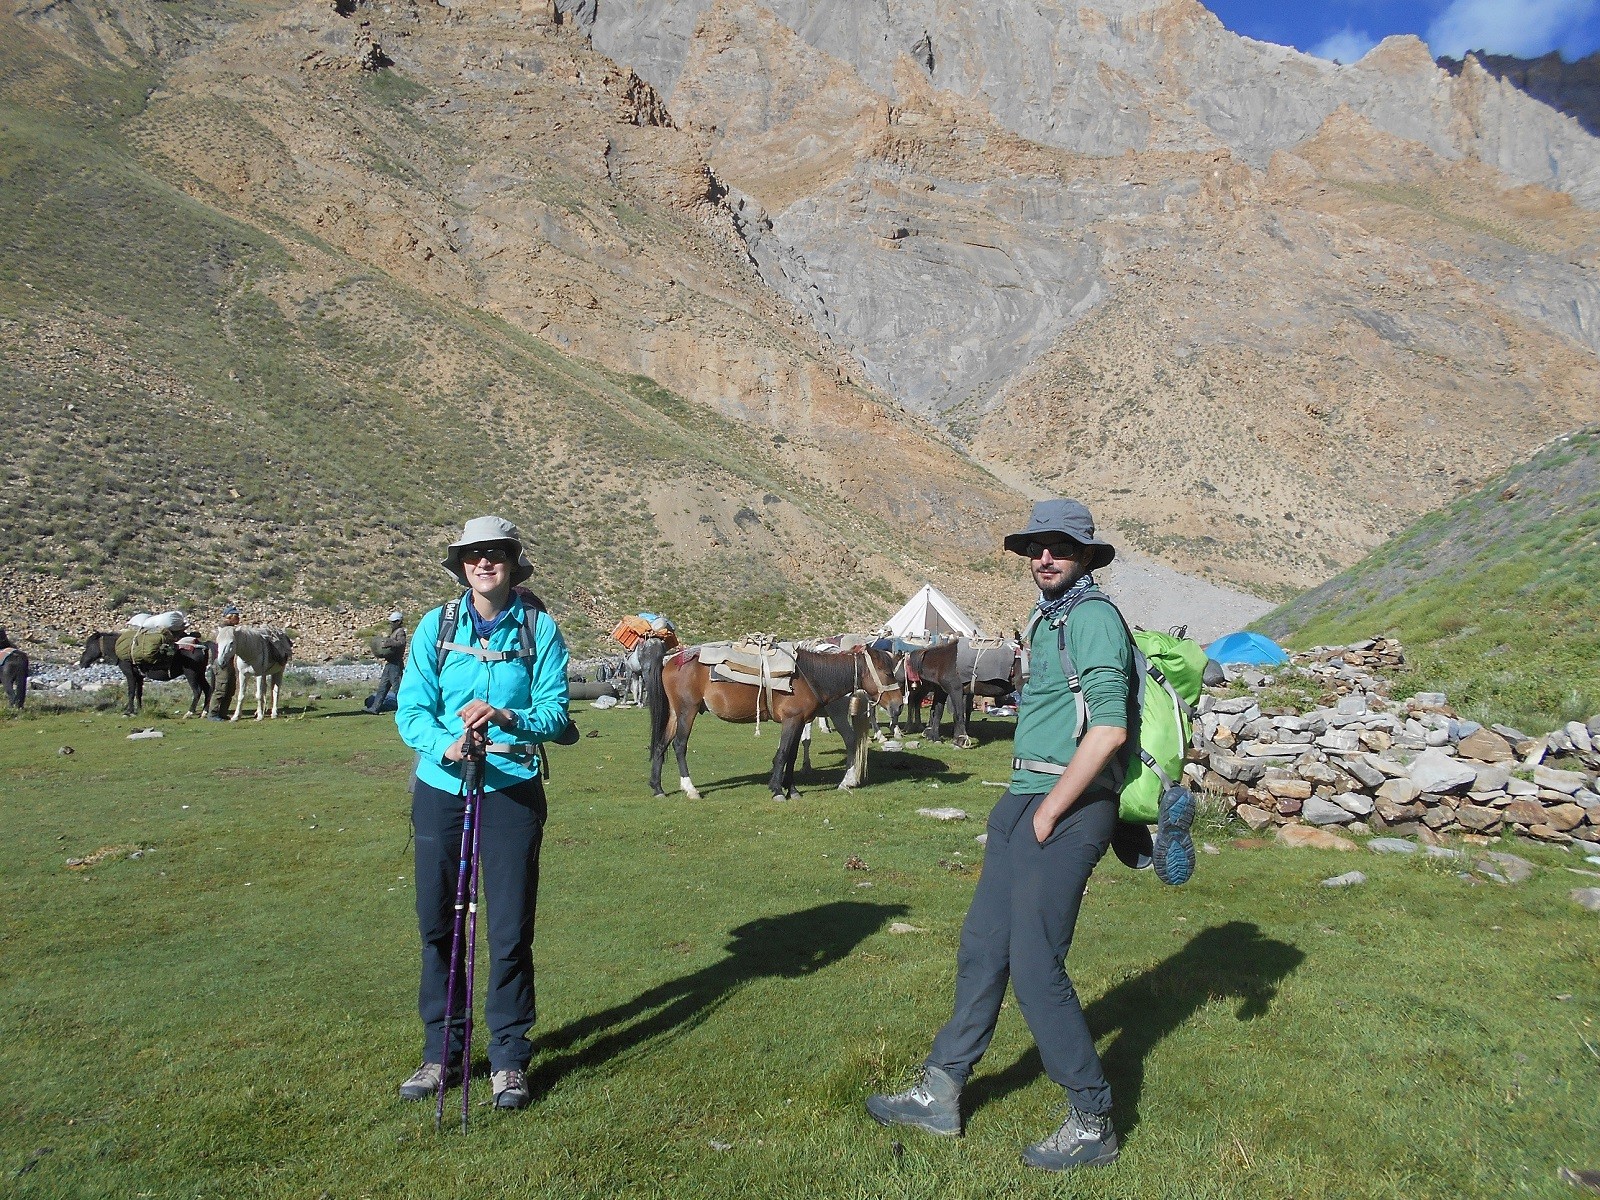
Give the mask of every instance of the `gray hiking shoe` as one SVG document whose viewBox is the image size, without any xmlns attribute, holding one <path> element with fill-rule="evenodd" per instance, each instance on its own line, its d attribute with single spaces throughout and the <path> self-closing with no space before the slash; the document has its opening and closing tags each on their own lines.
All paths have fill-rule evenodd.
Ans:
<svg viewBox="0 0 1600 1200">
<path fill-rule="evenodd" d="M 424 1100 L 436 1095 L 439 1088 L 441 1075 L 444 1069 L 442 1064 L 424 1061 L 415 1073 L 399 1086 L 399 1097 L 405 1100 Z M 453 1064 L 450 1069 L 447 1086 L 455 1086 L 460 1083 L 461 1075 L 459 1065 Z"/>
<path fill-rule="evenodd" d="M 1119 1154 L 1119 1143 L 1109 1115 L 1093 1115 L 1070 1106 L 1066 1118 L 1056 1132 L 1040 1142 L 1028 1146 L 1022 1151 L 1021 1158 L 1024 1163 L 1044 1170 L 1063 1171 L 1086 1166 L 1105 1166 L 1115 1161 Z"/>
<path fill-rule="evenodd" d="M 513 1068 L 505 1070 L 492 1072 L 491 1077 L 495 1107 L 501 1109 L 520 1109 L 528 1106 L 532 1099 L 531 1089 L 525 1070 Z"/>
<path fill-rule="evenodd" d="M 932 1065 L 925 1065 L 919 1082 L 900 1093 L 870 1095 L 866 1101 L 867 1112 L 882 1125 L 910 1125 L 939 1136 L 958 1136 L 962 1133 L 959 1103 L 961 1085 L 945 1071 Z"/>
</svg>

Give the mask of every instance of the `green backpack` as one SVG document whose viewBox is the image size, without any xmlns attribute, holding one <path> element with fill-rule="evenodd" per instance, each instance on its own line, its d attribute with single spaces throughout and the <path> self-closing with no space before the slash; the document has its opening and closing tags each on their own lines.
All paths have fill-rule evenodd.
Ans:
<svg viewBox="0 0 1600 1200">
<path fill-rule="evenodd" d="M 170 664 L 178 655 L 175 640 L 169 631 L 158 629 L 127 629 L 120 634 L 114 647 L 118 657 L 140 667 L 160 667 Z"/>
<path fill-rule="evenodd" d="M 1204 649 L 1192 639 L 1152 630 L 1131 630 L 1113 600 L 1093 587 L 1076 599 L 1055 622 L 1061 666 L 1077 702 L 1078 718 L 1077 737 L 1081 739 L 1088 722 L 1088 707 L 1066 644 L 1066 620 L 1078 603 L 1095 599 L 1107 603 L 1117 612 L 1133 643 L 1139 682 L 1134 706 L 1138 718 L 1129 728 L 1130 738 L 1115 772 L 1121 775 L 1119 817 L 1128 823 L 1151 824 L 1157 820 L 1160 798 L 1166 790 L 1181 783 L 1183 761 L 1189 745 L 1194 709 L 1202 690 L 1206 656 Z M 1024 639 L 1029 642 L 1040 621 L 1036 615 Z"/>
</svg>

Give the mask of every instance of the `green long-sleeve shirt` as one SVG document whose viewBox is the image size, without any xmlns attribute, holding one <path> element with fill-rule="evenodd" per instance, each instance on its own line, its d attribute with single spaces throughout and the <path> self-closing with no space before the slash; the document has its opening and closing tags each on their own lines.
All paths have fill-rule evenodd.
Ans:
<svg viewBox="0 0 1600 1200">
<path fill-rule="evenodd" d="M 1085 728 L 1103 725 L 1128 729 L 1135 670 L 1133 645 L 1121 618 L 1111 604 L 1096 600 L 1083 600 L 1074 605 L 1066 621 L 1067 650 L 1078 674 L 1089 713 Z M 1021 696 L 1014 742 L 1014 757 L 1066 765 L 1079 745 L 1077 704 L 1061 666 L 1057 629 L 1042 621 L 1032 634 L 1030 676 Z M 1058 776 L 1019 768 L 1013 771 L 1010 790 L 1021 795 L 1048 792 Z M 1116 791 L 1108 768 L 1094 786 Z"/>
</svg>

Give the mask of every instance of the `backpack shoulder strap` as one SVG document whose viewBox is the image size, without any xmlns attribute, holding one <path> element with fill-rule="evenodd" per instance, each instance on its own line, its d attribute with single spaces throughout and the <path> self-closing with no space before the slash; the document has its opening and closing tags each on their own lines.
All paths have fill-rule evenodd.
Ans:
<svg viewBox="0 0 1600 1200">
<path fill-rule="evenodd" d="M 442 605 L 435 648 L 436 656 L 436 671 L 441 670 L 450 650 L 456 647 L 451 639 L 459 617 L 460 606 L 467 598 L 467 592 L 455 597 Z"/>
<path fill-rule="evenodd" d="M 465 593 L 446 604 L 441 612 L 440 630 L 436 650 L 440 670 L 448 653 L 453 651 L 470 655 L 486 663 L 492 663 L 533 658 L 536 653 L 534 643 L 534 627 L 538 613 L 547 611 L 542 601 L 532 593 L 519 588 L 517 594 L 524 604 L 523 620 L 520 629 L 521 648 L 514 651 L 487 650 L 481 647 L 447 640 L 455 631 L 461 605 L 468 601 L 470 593 Z"/>
<path fill-rule="evenodd" d="M 520 657 L 533 657 L 535 643 L 535 628 L 538 615 L 547 611 L 542 599 L 527 589 L 519 589 L 518 594 L 523 601 L 524 609 L 523 620 L 521 628 L 523 653 Z"/>
</svg>

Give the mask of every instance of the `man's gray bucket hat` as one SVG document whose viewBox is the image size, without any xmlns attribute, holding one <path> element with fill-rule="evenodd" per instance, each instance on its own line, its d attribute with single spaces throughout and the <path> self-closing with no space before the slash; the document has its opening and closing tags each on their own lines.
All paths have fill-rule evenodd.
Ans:
<svg viewBox="0 0 1600 1200">
<path fill-rule="evenodd" d="M 533 568 L 523 548 L 520 533 L 515 525 L 501 517 L 488 515 L 474 518 L 466 522 L 460 537 L 447 548 L 447 554 L 441 565 L 464 587 L 469 587 L 461 563 L 461 552 L 469 546 L 501 544 L 515 547 L 515 560 L 511 572 L 511 582 L 514 587 L 530 578 Z"/>
<path fill-rule="evenodd" d="M 1095 526 L 1089 509 L 1079 501 L 1068 499 L 1052 499 L 1035 503 L 1026 529 L 1004 537 L 1004 549 L 1026 557 L 1029 543 L 1051 534 L 1063 535 L 1096 551 L 1089 569 L 1098 571 L 1115 558 L 1115 547 L 1095 536 Z"/>
</svg>

